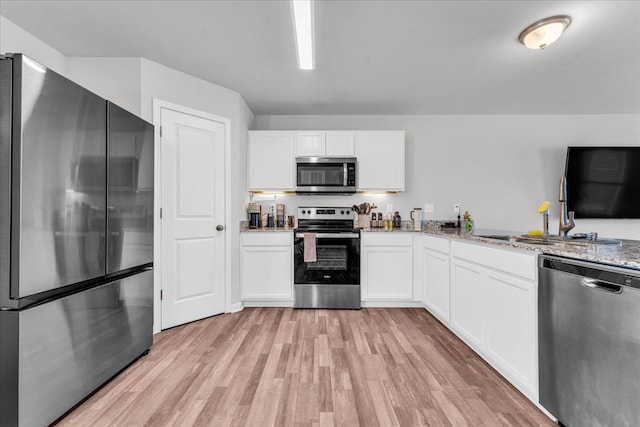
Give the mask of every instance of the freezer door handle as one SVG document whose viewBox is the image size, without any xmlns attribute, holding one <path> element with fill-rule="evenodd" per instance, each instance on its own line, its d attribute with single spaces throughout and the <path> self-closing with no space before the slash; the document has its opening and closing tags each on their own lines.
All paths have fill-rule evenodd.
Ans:
<svg viewBox="0 0 640 427">
<path fill-rule="evenodd" d="M 622 286 L 617 285 L 602 281 L 583 277 L 579 280 L 582 286 L 597 290 L 603 291 L 616 294 L 622 294 Z"/>
</svg>

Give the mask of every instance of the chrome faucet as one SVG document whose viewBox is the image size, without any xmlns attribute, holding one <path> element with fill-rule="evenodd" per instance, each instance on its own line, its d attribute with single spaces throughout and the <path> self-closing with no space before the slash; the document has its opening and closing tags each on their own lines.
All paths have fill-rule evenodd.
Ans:
<svg viewBox="0 0 640 427">
<path fill-rule="evenodd" d="M 559 235 L 563 237 L 567 237 L 568 232 L 575 227 L 574 215 L 574 211 L 567 212 L 567 197 L 566 178 L 567 177 L 563 176 L 560 181 L 560 186 L 559 201 L 561 205 L 561 210 L 559 222 Z"/>
</svg>

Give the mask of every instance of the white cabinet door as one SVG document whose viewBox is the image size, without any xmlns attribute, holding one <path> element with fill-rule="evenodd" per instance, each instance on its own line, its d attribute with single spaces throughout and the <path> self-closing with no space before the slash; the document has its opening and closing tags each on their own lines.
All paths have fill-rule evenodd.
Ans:
<svg viewBox="0 0 640 427">
<path fill-rule="evenodd" d="M 351 157 L 355 156 L 355 142 L 354 131 L 298 131 L 297 136 L 296 155 L 301 157 L 310 156 L 342 157 Z"/>
<path fill-rule="evenodd" d="M 247 154 L 248 162 L 248 186 L 250 191 L 269 190 L 294 190 L 294 164 L 293 145 L 294 133 L 286 131 L 249 131 Z"/>
<path fill-rule="evenodd" d="M 297 132 L 297 149 L 296 156 L 306 157 L 321 156 L 326 156 L 325 139 L 325 131 L 303 131 L 301 132 Z"/>
<path fill-rule="evenodd" d="M 501 367 L 501 371 L 512 381 L 532 391 L 536 390 L 537 366 L 536 311 L 537 303 L 537 294 L 535 284 L 496 272 L 488 271 L 487 276 L 488 292 L 486 342 L 486 350 L 491 358 Z"/>
<path fill-rule="evenodd" d="M 537 402 L 538 392 L 537 378 L 538 374 L 537 335 L 537 288 L 535 276 L 536 254 L 456 241 L 451 243 L 451 328 L 520 390 L 532 400 Z"/>
<path fill-rule="evenodd" d="M 424 300 L 428 310 L 446 324 L 449 324 L 450 300 L 450 264 L 449 255 L 437 252 L 429 249 L 422 248 L 423 278 Z"/>
<path fill-rule="evenodd" d="M 325 155 L 331 157 L 351 157 L 355 156 L 355 135 L 354 131 L 326 131 L 326 146 Z"/>
<path fill-rule="evenodd" d="M 451 327 L 456 332 L 470 345 L 481 351 L 484 343 L 484 323 L 486 307 L 485 297 L 486 293 L 486 282 L 484 270 L 476 265 L 453 258 L 451 272 Z"/>
<path fill-rule="evenodd" d="M 293 264 L 291 234 L 278 232 L 270 233 L 242 233 L 241 265 L 242 300 L 260 300 L 264 301 L 275 300 L 292 300 L 293 280 Z"/>
<path fill-rule="evenodd" d="M 358 160 L 358 170 L 357 185 L 359 190 L 371 190 L 404 191 L 405 181 L 405 131 L 355 131 L 355 153 Z"/>
<path fill-rule="evenodd" d="M 362 235 L 361 266 L 361 285 L 363 301 L 413 300 L 413 276 L 412 271 L 413 243 L 411 234 L 407 233 L 399 234 L 372 233 Z"/>
</svg>

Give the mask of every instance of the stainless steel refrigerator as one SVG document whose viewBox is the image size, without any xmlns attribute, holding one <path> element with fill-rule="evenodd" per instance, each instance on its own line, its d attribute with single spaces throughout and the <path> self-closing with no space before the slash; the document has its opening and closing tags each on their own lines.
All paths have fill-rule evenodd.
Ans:
<svg viewBox="0 0 640 427">
<path fill-rule="evenodd" d="M 52 423 L 105 382 L 147 351 L 152 344 L 153 298 L 153 126 L 21 54 L 0 56 L 0 425 L 40 426 Z"/>
</svg>

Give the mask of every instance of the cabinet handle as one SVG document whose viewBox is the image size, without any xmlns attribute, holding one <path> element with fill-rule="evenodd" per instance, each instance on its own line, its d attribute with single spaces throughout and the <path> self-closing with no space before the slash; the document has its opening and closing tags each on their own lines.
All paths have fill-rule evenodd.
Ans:
<svg viewBox="0 0 640 427">
<path fill-rule="evenodd" d="M 223 231 L 225 229 L 224 225 L 217 225 L 216 228 L 217 231 Z"/>
</svg>

